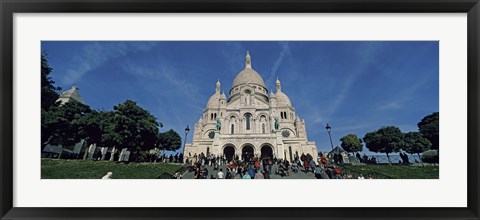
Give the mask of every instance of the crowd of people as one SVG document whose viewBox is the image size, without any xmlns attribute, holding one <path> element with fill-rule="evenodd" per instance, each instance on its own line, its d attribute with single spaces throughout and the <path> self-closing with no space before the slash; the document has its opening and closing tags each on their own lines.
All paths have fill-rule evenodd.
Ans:
<svg viewBox="0 0 480 220">
<path fill-rule="evenodd" d="M 193 172 L 194 179 L 270 179 L 272 175 L 276 175 L 282 177 L 290 176 L 294 173 L 303 172 L 307 174 L 312 172 L 317 179 L 351 179 L 355 177 L 348 173 L 343 173 L 339 166 L 333 163 L 330 163 L 328 158 L 323 155 L 317 161 L 309 154 L 296 155 L 292 161 L 281 159 L 266 157 L 261 158 L 257 157 L 244 157 L 241 161 L 238 156 L 228 160 L 226 156 L 206 155 L 202 153 L 199 155 L 194 155 L 195 160 L 186 161 L 188 172 Z M 358 176 L 359 179 L 366 178 Z"/>
</svg>

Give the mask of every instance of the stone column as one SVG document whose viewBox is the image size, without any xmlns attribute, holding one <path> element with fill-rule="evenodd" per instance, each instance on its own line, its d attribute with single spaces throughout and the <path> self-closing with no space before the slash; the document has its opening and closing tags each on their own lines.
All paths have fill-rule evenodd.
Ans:
<svg viewBox="0 0 480 220">
<path fill-rule="evenodd" d="M 123 161 L 126 148 L 123 148 L 120 153 L 119 156 L 118 161 L 121 162 Z"/>
<path fill-rule="evenodd" d="M 116 152 L 116 148 L 114 147 L 113 147 L 111 152 L 111 156 L 109 160 L 112 161 L 114 160 L 114 156 Z"/>
<path fill-rule="evenodd" d="M 93 159 L 93 156 L 95 152 L 96 148 L 96 144 L 91 144 L 88 150 L 88 159 L 91 160 Z"/>
<path fill-rule="evenodd" d="M 276 133 L 276 141 L 277 149 L 276 153 L 277 159 L 285 159 L 285 157 L 284 153 L 285 149 L 284 147 L 282 135 L 280 130 L 277 130 Z"/>
<path fill-rule="evenodd" d="M 101 160 L 104 160 L 107 152 L 108 151 L 108 147 L 101 147 L 101 151 L 102 157 L 101 155 Z"/>
</svg>

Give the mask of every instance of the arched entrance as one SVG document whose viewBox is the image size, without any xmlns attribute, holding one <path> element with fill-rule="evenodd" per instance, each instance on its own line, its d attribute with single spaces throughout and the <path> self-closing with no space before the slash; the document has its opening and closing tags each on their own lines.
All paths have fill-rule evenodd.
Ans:
<svg viewBox="0 0 480 220">
<path fill-rule="evenodd" d="M 233 146 L 229 145 L 227 146 L 225 146 L 223 150 L 223 154 L 224 154 L 228 162 L 229 161 L 233 160 L 233 158 L 235 154 L 235 148 Z"/>
<path fill-rule="evenodd" d="M 242 159 L 248 161 L 250 161 L 251 158 L 254 157 L 254 149 L 252 145 L 245 145 L 242 149 Z"/>
<path fill-rule="evenodd" d="M 273 161 L 273 150 L 271 146 L 270 145 L 266 145 L 262 147 L 261 148 L 261 154 L 260 158 L 261 160 L 266 159 L 272 159 Z"/>
</svg>

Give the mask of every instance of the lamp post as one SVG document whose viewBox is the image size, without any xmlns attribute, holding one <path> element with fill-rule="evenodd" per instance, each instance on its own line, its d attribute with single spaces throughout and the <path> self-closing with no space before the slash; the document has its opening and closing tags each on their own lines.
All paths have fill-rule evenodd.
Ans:
<svg viewBox="0 0 480 220">
<path fill-rule="evenodd" d="M 190 130 L 188 124 L 187 127 L 185 129 L 185 133 L 184 148 L 184 152 L 185 150 L 186 143 L 187 137 L 187 136 Z"/>
<path fill-rule="evenodd" d="M 181 162 L 184 162 L 185 161 L 185 157 L 186 159 L 187 155 L 185 155 L 185 148 L 186 144 L 187 136 L 190 130 L 188 124 L 187 127 L 185 129 L 185 135 L 184 146 L 183 153 L 184 151 L 183 159 L 184 161 Z"/>
<path fill-rule="evenodd" d="M 331 128 L 329 124 L 327 122 L 326 128 L 327 132 L 328 132 L 331 145 L 332 150 L 333 152 L 333 145 L 331 137 Z"/>
</svg>

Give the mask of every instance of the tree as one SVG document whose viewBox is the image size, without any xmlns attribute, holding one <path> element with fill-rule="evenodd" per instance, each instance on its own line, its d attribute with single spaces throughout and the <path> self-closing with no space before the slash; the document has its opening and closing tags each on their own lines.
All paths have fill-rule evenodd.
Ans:
<svg viewBox="0 0 480 220">
<path fill-rule="evenodd" d="M 391 165 L 391 160 L 389 156 L 390 153 L 399 151 L 403 144 L 403 134 L 398 127 L 392 126 L 387 126 L 389 127 L 384 127 L 377 130 L 373 132 L 370 132 L 365 135 L 363 139 L 368 149 L 373 152 L 377 152 L 386 153 L 389 164 Z"/>
<path fill-rule="evenodd" d="M 121 130 L 121 128 L 117 128 L 118 126 L 116 122 L 115 121 L 115 112 L 111 111 L 107 112 L 100 112 L 98 118 L 99 116 L 100 122 L 100 128 L 102 133 L 101 138 L 100 144 L 101 146 L 105 146 L 117 148 L 121 148 L 123 145 L 123 138 L 118 132 L 117 134 L 117 130 Z"/>
<path fill-rule="evenodd" d="M 45 54 L 42 54 L 41 57 L 41 109 L 44 110 L 48 110 L 50 107 L 55 105 L 57 98 L 58 100 L 59 94 L 56 92 L 62 89 L 58 87 L 53 86 L 54 82 L 49 75 L 52 71 L 53 69 L 48 65 L 48 61 Z"/>
<path fill-rule="evenodd" d="M 432 145 L 429 140 L 423 137 L 422 136 L 419 132 L 409 132 L 404 135 L 404 147 L 407 153 L 413 154 L 417 154 L 420 159 L 420 153 L 422 153 L 429 149 Z M 423 166 L 423 161 L 422 164 Z"/>
<path fill-rule="evenodd" d="M 82 138 L 78 132 L 78 120 L 86 114 L 91 111 L 88 106 L 78 102 L 74 101 L 70 101 L 60 106 L 52 106 L 47 110 L 42 110 L 41 115 L 41 131 L 42 151 L 47 144 L 55 145 L 70 146 L 75 144 L 79 142 Z"/>
<path fill-rule="evenodd" d="M 348 134 L 340 139 L 341 143 L 341 147 L 346 151 L 355 154 L 355 152 L 358 152 L 363 150 L 363 143 L 362 139 L 358 138 L 357 135 L 353 134 Z"/>
<path fill-rule="evenodd" d="M 430 141 L 431 143 L 431 149 L 435 150 L 439 150 L 439 112 L 435 112 L 425 117 L 416 125 L 418 125 L 419 131 L 422 135 L 424 137 Z"/>
<path fill-rule="evenodd" d="M 87 113 L 82 117 L 74 121 L 78 128 L 78 135 L 88 143 L 86 144 L 102 144 L 102 137 L 106 131 L 105 127 L 107 127 L 106 123 L 109 123 L 108 118 L 108 112 L 99 112 L 94 110 Z"/>
<path fill-rule="evenodd" d="M 158 134 L 159 146 L 160 149 L 170 151 L 174 151 L 180 148 L 181 146 L 182 141 L 180 135 L 172 129 L 171 129 L 166 132 Z"/>
<path fill-rule="evenodd" d="M 157 136 L 159 132 L 159 125 L 155 117 L 146 110 L 140 107 L 134 101 L 128 100 L 123 103 L 114 106 L 113 124 L 109 127 L 107 140 L 113 140 L 117 144 L 127 148 L 134 154 L 141 150 L 146 150 L 154 148 L 157 144 L 158 140 Z"/>
</svg>

